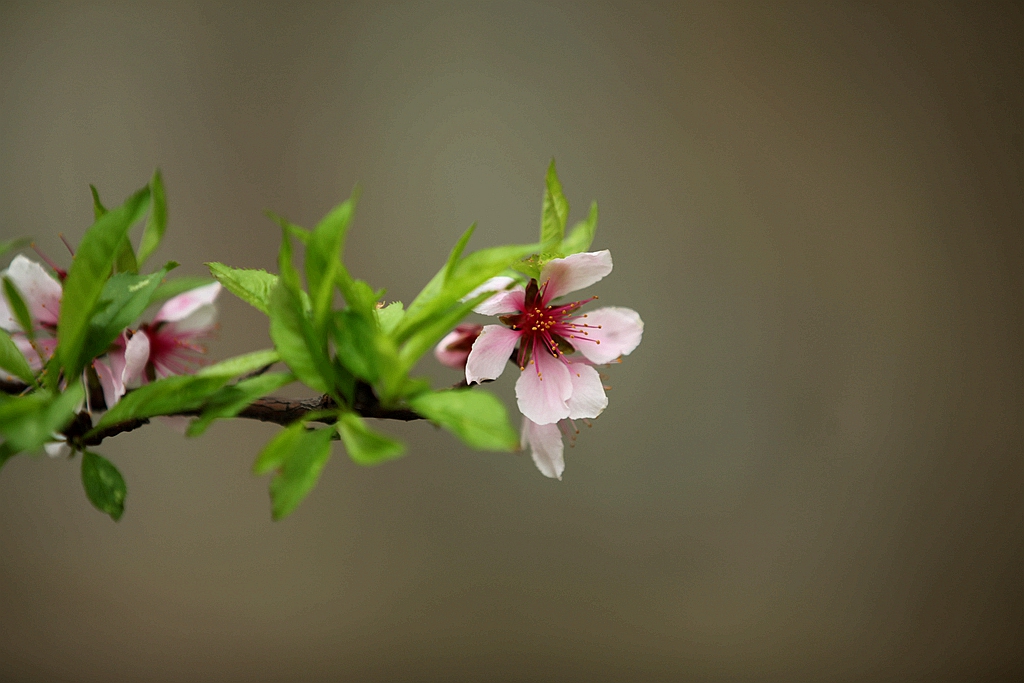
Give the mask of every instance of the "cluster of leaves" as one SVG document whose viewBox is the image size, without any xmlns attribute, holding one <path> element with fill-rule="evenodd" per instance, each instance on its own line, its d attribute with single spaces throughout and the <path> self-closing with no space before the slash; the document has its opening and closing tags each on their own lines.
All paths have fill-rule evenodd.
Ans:
<svg viewBox="0 0 1024 683">
<path fill-rule="evenodd" d="M 91 364 L 152 304 L 210 281 L 192 277 L 168 279 L 173 262 L 145 275 L 139 270 L 161 241 L 168 216 L 160 173 L 117 208 L 107 212 L 92 187 L 96 222 L 84 234 L 65 280 L 54 355 L 35 373 L 10 337 L 0 329 L 0 367 L 26 383 L 18 395 L 0 394 L 0 465 L 18 452 L 37 452 L 46 444 L 62 437 L 82 459 L 82 480 L 90 502 L 116 520 L 123 514 L 127 485 L 114 465 L 86 447 L 106 430 L 160 416 L 193 416 L 187 435 L 200 436 L 214 420 L 236 416 L 257 400 L 297 380 L 324 396 L 323 409 L 307 412 L 279 432 L 262 450 L 253 466 L 256 474 L 274 473 L 270 486 L 273 518 L 279 519 L 290 513 L 311 490 L 338 439 L 357 464 L 376 464 L 404 454 L 404 444 L 370 426 L 366 414 L 394 411 L 427 418 L 478 450 L 514 450 L 519 443 L 502 402 L 487 392 L 468 388 L 433 390 L 425 379 L 409 376 L 418 360 L 488 295 L 468 296 L 484 282 L 500 273 L 535 277 L 546 260 L 588 249 L 598 220 L 595 203 L 588 218 L 565 235 L 568 206 L 552 162 L 546 178 L 540 243 L 489 248 L 463 255 L 475 225 L 462 234 L 444 265 L 408 306 L 383 301 L 384 293 L 351 276 L 342 259 L 345 239 L 356 206 L 355 196 L 332 209 L 311 231 L 272 214 L 283 230 L 277 274 L 209 262 L 210 272 L 226 289 L 267 315 L 274 349 L 253 352 L 209 366 L 193 374 L 165 377 L 130 391 L 93 423 L 84 406 Z M 31 336 L 34 328 L 22 296 L 8 280 L 3 290 L 23 329 Z M 137 251 L 128 233 L 149 211 Z M 280 361 L 286 371 L 266 371 Z M 297 264 L 296 247 L 303 251 L 301 269 Z"/>
<path fill-rule="evenodd" d="M 196 286 L 196 278 L 167 279 L 168 273 L 178 265 L 172 262 L 146 275 L 139 270 L 160 243 L 166 229 L 167 213 L 163 183 L 158 171 L 149 184 L 134 193 L 119 207 L 108 212 L 93 187 L 95 221 L 82 238 L 71 267 L 64 279 L 60 315 L 55 331 L 56 350 L 36 373 L 7 332 L 0 330 L 0 367 L 25 383 L 25 390 L 16 395 L 0 394 L 0 465 L 18 453 L 37 451 L 67 429 L 78 417 L 86 398 L 85 373 L 95 358 L 107 352 L 113 342 L 149 305 Z M 70 445 L 84 454 L 82 461 L 83 484 L 91 501 L 116 519 L 122 513 L 125 494 L 124 481 L 113 465 L 97 454 L 85 450 L 84 439 Z M 21 328 L 38 352 L 36 330 L 23 295 L 7 277 L 3 283 L 5 297 Z M 134 249 L 128 232 L 146 216 L 138 250 Z M 23 246 L 23 240 L 3 244 L 3 251 Z"/>
</svg>

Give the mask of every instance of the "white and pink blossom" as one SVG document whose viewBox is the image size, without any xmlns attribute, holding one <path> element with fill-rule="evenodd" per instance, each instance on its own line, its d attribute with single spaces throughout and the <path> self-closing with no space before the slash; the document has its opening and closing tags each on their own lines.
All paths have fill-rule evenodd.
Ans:
<svg viewBox="0 0 1024 683">
<path fill-rule="evenodd" d="M 214 303 L 222 288 L 221 283 L 215 282 L 185 292 L 168 300 L 160 309 L 152 322 L 141 326 L 134 337 L 144 337 L 148 346 L 148 354 L 144 371 L 145 379 L 151 381 L 171 375 L 192 373 L 202 361 L 200 357 L 206 350 L 199 341 L 210 336 L 215 328 L 216 310 Z"/>
<path fill-rule="evenodd" d="M 26 332 L 18 322 L 5 296 L 0 296 L 0 328 L 9 333 L 16 346 L 24 355 L 33 371 L 39 371 L 56 349 L 56 327 L 58 322 L 62 289 L 60 282 L 52 276 L 38 263 L 18 254 L 12 261 L 8 268 L 0 274 L 0 279 L 7 277 L 17 290 L 25 304 L 32 321 L 34 344 L 30 341 Z M 9 380 L 14 378 L 0 370 L 0 376 Z"/>
<path fill-rule="evenodd" d="M 633 351 L 640 342 L 644 324 L 635 310 L 607 306 L 585 314 L 578 313 L 581 307 L 595 298 L 555 305 L 554 299 L 596 283 L 613 270 L 610 252 L 605 251 L 575 254 L 547 262 L 541 270 L 539 281 L 532 278 L 526 286 L 514 285 L 510 278 L 494 278 L 476 292 L 497 291 L 477 308 L 477 312 L 499 316 L 503 325 L 486 325 L 473 345 L 466 364 L 466 378 L 469 383 L 498 378 L 518 344 L 516 357 L 521 373 L 516 385 L 517 402 L 521 413 L 535 426 L 553 425 L 563 419 L 594 418 L 608 405 L 600 375 L 591 365 L 609 363 Z M 549 436 L 550 429 L 537 432 L 530 426 L 530 431 Z M 546 438 L 535 443 L 554 444 L 552 439 Z M 554 452 L 545 445 L 541 451 Z"/>
</svg>

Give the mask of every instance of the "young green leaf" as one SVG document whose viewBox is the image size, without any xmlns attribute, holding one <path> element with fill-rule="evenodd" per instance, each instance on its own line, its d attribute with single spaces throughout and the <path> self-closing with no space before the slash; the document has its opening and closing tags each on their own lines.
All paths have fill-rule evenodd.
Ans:
<svg viewBox="0 0 1024 683">
<path fill-rule="evenodd" d="M 117 250 L 117 254 L 114 263 L 114 272 L 119 273 L 125 273 L 138 274 L 139 268 L 135 253 L 128 235 L 126 234 Z"/>
<path fill-rule="evenodd" d="M 306 245 L 305 269 L 308 288 L 313 307 L 313 321 L 315 330 L 324 330 L 331 307 L 335 280 L 339 272 L 345 270 L 341 260 L 345 237 L 354 211 L 355 199 L 351 198 L 330 211 L 320 222 L 313 231 Z"/>
<path fill-rule="evenodd" d="M 0 405 L 0 433 L 10 445 L 18 451 L 35 451 L 54 439 L 53 434 L 62 431 L 71 421 L 84 397 L 84 390 L 80 380 L 71 384 L 64 393 L 55 395 L 45 390 L 6 399 Z"/>
<path fill-rule="evenodd" d="M 356 377 L 370 383 L 376 382 L 379 375 L 376 338 L 379 334 L 375 321 L 350 308 L 334 313 L 333 335 L 335 342 L 337 355 L 345 367 Z"/>
<path fill-rule="evenodd" d="M 579 222 L 565 239 L 562 243 L 559 253 L 564 256 L 587 251 L 590 247 L 593 241 L 596 230 L 598 218 L 598 212 L 597 203 L 593 201 L 587 220 Z"/>
<path fill-rule="evenodd" d="M 34 383 L 34 375 L 27 360 L 6 331 L 0 329 L 0 368 L 8 372 L 29 385 Z"/>
<path fill-rule="evenodd" d="M 243 380 L 232 386 L 225 386 L 207 398 L 201 415 L 188 426 L 187 435 L 193 437 L 201 435 L 215 419 L 234 417 L 253 402 L 295 380 L 294 374 L 286 373 L 265 373 L 265 374 Z"/>
<path fill-rule="evenodd" d="M 391 333 L 399 323 L 404 315 L 403 305 L 402 302 L 396 301 L 376 311 L 380 329 L 386 335 L 390 335 Z"/>
<path fill-rule="evenodd" d="M 105 214 L 107 210 L 101 201 L 98 191 L 94 185 L 89 185 L 92 196 L 94 212 L 94 219 L 98 219 Z"/>
<path fill-rule="evenodd" d="M 338 430 L 350 457 L 355 462 L 362 465 L 372 465 L 399 457 L 404 454 L 405 450 L 404 444 L 369 428 L 363 419 L 353 413 L 344 413 L 338 423 Z"/>
<path fill-rule="evenodd" d="M 279 224 L 283 231 L 296 239 L 303 244 L 307 244 L 312 232 L 307 229 L 292 223 L 285 218 L 269 210 L 264 213 L 267 217 Z"/>
<path fill-rule="evenodd" d="M 275 437 L 262 451 L 253 470 L 260 474 L 277 468 L 278 472 L 270 484 L 270 492 L 272 503 L 272 518 L 276 521 L 290 514 L 314 487 L 324 466 L 331 455 L 331 441 L 334 429 L 307 429 L 302 422 L 292 425 Z"/>
<path fill-rule="evenodd" d="M 202 406 L 206 398 L 229 381 L 229 376 L 176 375 L 164 378 L 130 391 L 100 419 L 92 433 L 107 426 L 134 419 L 148 418 L 159 415 L 169 415 L 185 413 L 197 410 Z"/>
<path fill-rule="evenodd" d="M 94 316 L 89 322 L 88 333 L 83 355 L 87 361 L 104 353 L 110 345 L 135 319 L 139 317 L 150 303 L 155 292 L 170 269 L 178 264 L 171 262 L 162 269 L 148 275 L 121 273 L 113 276 L 104 284 Z"/>
<path fill-rule="evenodd" d="M 120 519 L 124 511 L 124 506 L 127 490 L 125 480 L 115 466 L 100 455 L 85 450 L 82 455 L 81 475 L 84 488 L 87 496 L 91 503 L 99 510 L 108 515 L 116 522 Z"/>
<path fill-rule="evenodd" d="M 332 371 L 326 351 L 326 339 L 322 345 L 314 334 L 311 323 L 303 313 L 301 301 L 297 293 L 282 278 L 272 291 L 269 310 L 270 324 L 270 335 L 282 359 L 301 381 L 320 393 L 327 393 L 331 384 Z"/>
<path fill-rule="evenodd" d="M 243 269 L 233 268 L 217 262 L 206 263 L 212 275 L 229 291 L 236 296 L 269 316 L 270 300 L 271 292 L 278 281 L 278 277 L 263 270 Z"/>
<path fill-rule="evenodd" d="M 138 255 L 138 263 L 143 264 L 156 249 L 159 245 L 166 230 L 167 220 L 167 211 L 166 196 L 161 174 L 158 168 L 149 184 L 152 200 L 152 208 L 146 223 L 140 243 Z"/>
<path fill-rule="evenodd" d="M 26 304 L 21 294 L 9 277 L 3 277 L 3 291 L 4 295 L 7 300 L 16 320 L 21 328 L 26 334 L 30 341 L 34 340 L 34 328 L 31 317 Z"/>
<path fill-rule="evenodd" d="M 233 357 L 201 369 L 196 373 L 196 377 L 223 377 L 228 379 L 254 371 L 273 364 L 281 360 L 280 353 L 272 348 L 248 353 Z"/>
<path fill-rule="evenodd" d="M 101 216 L 86 232 L 82 239 L 63 288 L 63 295 L 58 326 L 58 341 L 57 354 L 68 376 L 78 376 L 85 364 L 84 348 L 90 320 L 112 268 L 116 249 L 132 225 L 141 218 L 150 202 L 150 190 L 146 186 L 134 194 L 121 206 Z"/>
<path fill-rule="evenodd" d="M 447 279 L 441 276 L 442 284 L 433 294 L 426 292 L 438 278 L 433 279 L 408 308 L 405 315 L 394 331 L 393 335 L 398 343 L 404 342 L 416 332 L 418 328 L 429 323 L 443 312 L 455 305 L 467 294 L 490 278 L 502 272 L 527 255 L 537 252 L 540 244 L 502 246 L 485 249 L 473 253 L 461 260 Z M 447 272 L 446 265 L 442 272 Z"/>
<path fill-rule="evenodd" d="M 545 250 L 557 247 L 558 243 L 563 239 L 569 211 L 569 205 L 565 197 L 557 175 L 554 158 L 552 159 L 546 177 L 546 184 L 542 208 L 542 215 L 540 235 L 540 242 L 545 245 Z"/>
<path fill-rule="evenodd" d="M 513 451 L 519 446 L 519 438 L 510 424 L 504 405 L 493 395 L 478 389 L 460 389 L 425 393 L 409 398 L 409 405 L 418 413 L 452 432 L 470 446 L 479 449 L 498 451 Z"/>
<path fill-rule="evenodd" d="M 416 329 L 402 346 L 399 352 L 399 361 L 401 370 L 407 373 L 415 365 L 416 361 L 426 353 L 445 335 L 449 332 L 478 305 L 490 296 L 491 292 L 485 292 L 471 299 L 453 306 L 446 310 L 438 313 L 435 317 Z"/>
</svg>

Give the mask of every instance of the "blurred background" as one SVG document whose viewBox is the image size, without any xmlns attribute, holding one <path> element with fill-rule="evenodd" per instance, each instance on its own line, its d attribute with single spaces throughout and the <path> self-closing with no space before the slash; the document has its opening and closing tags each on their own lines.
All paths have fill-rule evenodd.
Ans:
<svg viewBox="0 0 1024 683">
<path fill-rule="evenodd" d="M 114 206 L 161 168 L 168 190 L 170 229 L 154 261 L 179 260 L 179 273 L 203 274 L 205 261 L 274 270 L 280 230 L 262 214 L 268 208 L 308 227 L 359 184 L 363 193 L 345 255 L 351 271 L 407 302 L 439 267 L 459 233 L 478 220 L 475 248 L 536 237 L 546 164 L 555 156 L 576 222 L 597 199 L 601 213 L 595 248 L 611 248 L 616 271 L 592 290 L 607 304 L 632 307 L 646 320 L 645 341 L 623 364 L 608 369 L 611 406 L 567 453 L 564 481 L 545 480 L 525 454 L 475 453 L 426 423 L 379 425 L 410 444 L 407 458 L 374 469 L 352 465 L 340 445 L 311 496 L 284 522 L 271 523 L 266 480 L 249 473 L 254 457 L 278 427 L 240 420 L 220 424 L 191 441 L 158 424 L 108 441 L 98 450 L 117 464 L 130 485 L 127 511 L 117 525 L 91 507 L 81 489 L 78 461 L 17 457 L 0 474 L 0 681 L 423 681 L 706 680 L 710 681 L 1003 680 L 1024 674 L 1024 370 L 1022 364 L 1024 174 L 1022 12 L 1020 5 L 709 4 L 561 3 L 6 3 L 0 4 L 0 239 L 28 235 L 57 260 L 68 260 L 58 232 L 75 244 L 92 220 L 89 182 Z M 214 359 L 269 346 L 263 315 L 224 293 Z M 427 357 L 420 369 L 441 387 L 458 376 Z M 512 375 L 494 388 L 513 407 Z"/>
</svg>

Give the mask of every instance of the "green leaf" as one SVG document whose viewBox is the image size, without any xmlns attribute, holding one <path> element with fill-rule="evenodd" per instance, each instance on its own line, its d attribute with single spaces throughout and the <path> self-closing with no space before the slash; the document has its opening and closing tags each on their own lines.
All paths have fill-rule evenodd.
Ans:
<svg viewBox="0 0 1024 683">
<path fill-rule="evenodd" d="M 93 200 L 94 215 L 94 219 L 98 219 L 105 214 L 107 210 L 102 203 L 97 189 L 93 184 L 89 184 Z"/>
<path fill-rule="evenodd" d="M 292 223 L 285 218 L 273 212 L 268 210 L 265 215 L 279 224 L 284 232 L 295 238 L 304 245 L 307 244 L 312 233 L 307 229 Z"/>
<path fill-rule="evenodd" d="M 270 323 L 270 335 L 282 359 L 299 379 L 308 386 L 321 393 L 327 393 L 331 383 L 331 367 L 326 351 L 326 339 L 321 345 L 314 335 L 311 323 L 303 313 L 300 297 L 282 279 L 272 291 L 269 311 Z"/>
<path fill-rule="evenodd" d="M 130 391 L 101 418 L 94 429 L 90 434 L 103 427 L 134 419 L 148 418 L 153 416 L 179 414 L 198 410 L 207 398 L 229 381 L 230 376 L 177 375 L 164 378 Z"/>
<path fill-rule="evenodd" d="M 397 301 L 377 310 L 377 316 L 380 329 L 385 335 L 390 335 L 402 319 L 404 315 L 403 302 Z"/>
<path fill-rule="evenodd" d="M 0 241 L 0 257 L 13 250 L 21 248 L 30 244 L 31 240 L 28 238 L 16 238 L 10 240 Z"/>
<path fill-rule="evenodd" d="M 451 280 L 460 259 L 472 235 L 478 225 L 474 222 L 463 234 L 456 243 L 451 252 L 445 268 L 443 282 L 446 283 Z"/>
<path fill-rule="evenodd" d="M 182 276 L 162 282 L 153 294 L 151 298 L 151 304 L 164 301 L 187 291 L 210 284 L 215 281 L 210 278 L 199 276 Z"/>
<path fill-rule="evenodd" d="M 152 209 L 146 223 L 140 243 L 138 257 L 138 263 L 143 264 L 156 249 L 159 245 L 165 232 L 167 223 L 167 211 L 166 196 L 161 174 L 158 168 L 154 173 L 149 185 L 152 199 Z"/>
<path fill-rule="evenodd" d="M 225 386 L 209 397 L 205 402 L 202 414 L 197 419 L 192 421 L 187 430 L 187 435 L 193 437 L 201 435 L 215 419 L 233 417 L 254 401 L 294 381 L 296 377 L 289 373 L 268 373 L 243 380 L 232 386 Z"/>
<path fill-rule="evenodd" d="M 273 364 L 281 360 L 279 351 L 271 349 L 266 349 L 233 357 L 201 369 L 195 376 L 200 377 L 223 377 L 228 379 L 254 371 Z"/>
<path fill-rule="evenodd" d="M 598 213 L 597 202 L 592 202 L 589 215 L 586 221 L 582 221 L 577 224 L 563 242 L 559 251 L 562 256 L 578 253 L 585 252 L 589 249 L 593 241 L 596 230 L 598 218 Z"/>
<path fill-rule="evenodd" d="M 115 466 L 100 455 L 84 450 L 82 459 L 81 472 L 83 485 L 87 496 L 91 503 L 99 510 L 108 515 L 116 522 L 120 519 L 124 511 L 124 506 L 127 490 L 125 480 Z"/>
<path fill-rule="evenodd" d="M 542 215 L 540 235 L 540 241 L 549 249 L 548 245 L 556 246 L 563 239 L 569 211 L 569 205 L 565 197 L 557 175 L 554 158 L 552 159 L 546 177 L 546 184 L 542 208 Z"/>
<path fill-rule="evenodd" d="M 491 394 L 478 389 L 461 389 L 424 393 L 409 399 L 410 406 L 418 413 L 452 432 L 470 446 L 479 449 L 498 451 L 512 451 L 519 447 L 519 438 L 509 422 L 507 411 L 501 401 Z"/>
<path fill-rule="evenodd" d="M 263 270 L 243 269 L 233 268 L 217 262 L 206 263 L 212 275 L 229 291 L 236 296 L 264 313 L 269 315 L 271 292 L 278 281 L 278 277 Z"/>
<path fill-rule="evenodd" d="M 118 249 L 114 264 L 114 271 L 118 273 L 127 273 L 138 274 L 139 268 L 135 253 L 128 235 L 124 236 Z"/>
<path fill-rule="evenodd" d="M 369 428 L 363 419 L 353 413 L 344 413 L 338 423 L 338 430 L 350 457 L 355 462 L 362 465 L 373 465 L 399 457 L 404 454 L 405 448 L 404 444 Z"/>
<path fill-rule="evenodd" d="M 26 334 L 30 341 L 34 341 L 34 328 L 31 317 L 26 304 L 21 294 L 10 278 L 5 276 L 3 280 L 4 295 L 8 302 L 16 320 L 21 328 Z"/>
<path fill-rule="evenodd" d="M 351 309 L 346 309 L 335 313 L 333 332 L 338 357 L 346 368 L 356 377 L 371 383 L 375 382 L 379 375 L 376 339 L 378 332 L 374 321 Z"/>
<path fill-rule="evenodd" d="M 446 279 L 442 276 L 442 285 L 433 292 L 428 292 L 435 280 L 432 280 L 409 306 L 403 319 L 395 329 L 393 335 L 400 344 L 410 338 L 419 328 L 429 323 L 443 312 L 459 303 L 460 299 L 492 277 L 504 271 L 525 256 L 538 252 L 540 244 L 499 246 L 474 252 L 459 262 L 450 276 Z M 447 265 L 442 271 L 447 273 Z"/>
<path fill-rule="evenodd" d="M 400 367 L 406 372 L 412 369 L 416 362 L 471 312 L 473 308 L 492 295 L 492 292 L 485 292 L 469 300 L 438 313 L 435 317 L 417 329 L 401 348 L 399 352 Z"/>
<path fill-rule="evenodd" d="M 87 361 L 106 352 L 112 342 L 134 321 L 139 317 L 150 303 L 155 292 L 170 269 L 178 264 L 171 262 L 157 272 L 147 275 L 120 273 L 110 278 L 104 285 L 93 317 L 89 323 L 89 328 L 83 356 Z"/>
<path fill-rule="evenodd" d="M 269 486 L 272 503 L 272 518 L 276 521 L 290 514 L 314 487 L 324 466 L 331 455 L 331 441 L 334 429 L 319 429 L 307 430 L 304 424 L 300 422 L 292 425 L 275 437 L 262 451 L 253 469 L 259 474 L 275 469 L 279 470 Z"/>
<path fill-rule="evenodd" d="M 142 217 L 149 203 L 150 191 L 146 186 L 134 194 L 120 207 L 101 216 L 86 232 L 79 246 L 63 288 L 63 295 L 59 321 L 57 355 L 64 367 L 66 376 L 78 376 L 85 364 L 84 349 L 90 320 L 112 268 L 116 249 L 132 225 Z"/>
<path fill-rule="evenodd" d="M 305 269 L 308 288 L 313 308 L 313 321 L 315 330 L 324 330 L 332 305 L 334 284 L 339 274 L 345 270 L 341 260 L 345 237 L 354 212 L 355 198 L 350 198 L 330 211 L 315 228 L 306 245 Z"/>
<path fill-rule="evenodd" d="M 77 409 L 85 396 L 81 381 L 75 381 L 64 392 L 56 395 L 44 390 L 6 399 L 0 405 L 0 433 L 11 446 L 18 451 L 36 451 L 46 443 L 54 440 L 54 434 L 62 431 L 73 419 Z"/>
<path fill-rule="evenodd" d="M 0 329 L 0 367 L 29 385 L 34 383 L 34 375 L 27 360 L 6 331 Z"/>
</svg>

